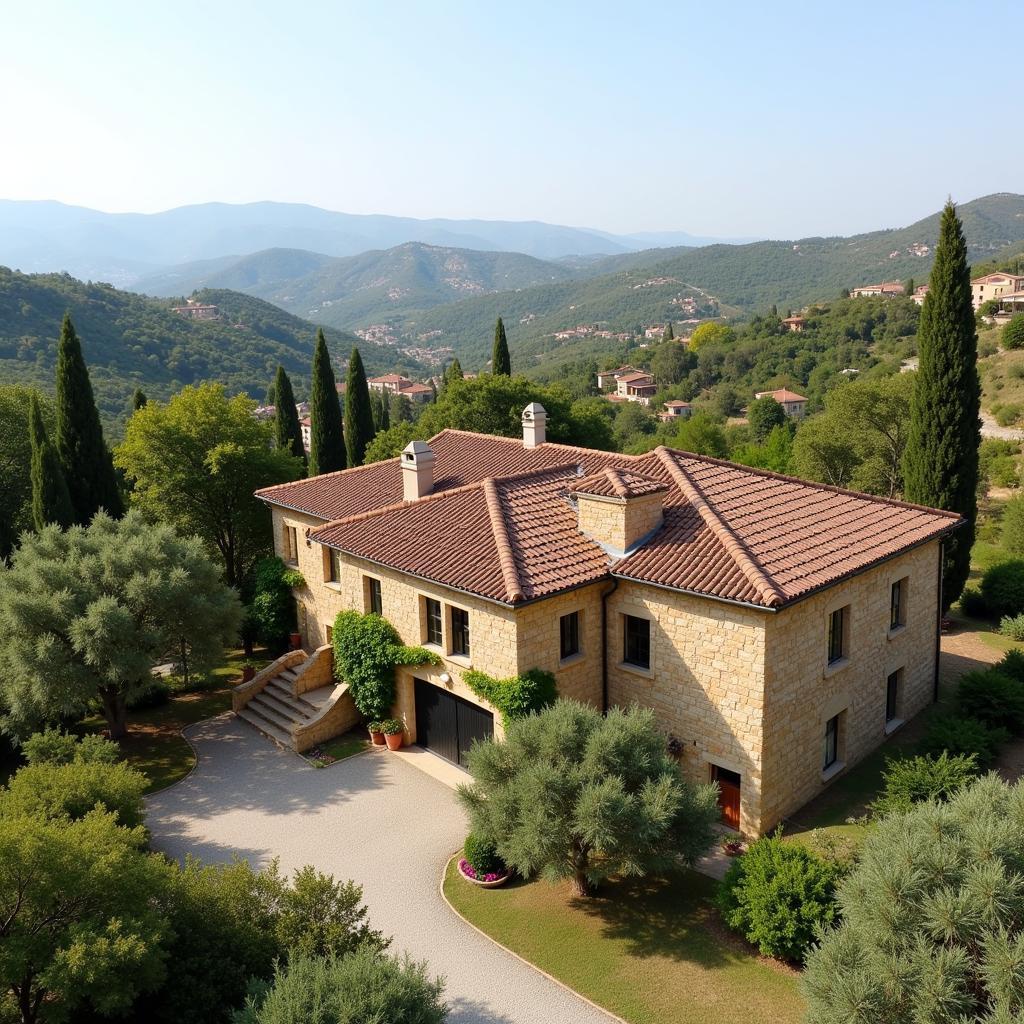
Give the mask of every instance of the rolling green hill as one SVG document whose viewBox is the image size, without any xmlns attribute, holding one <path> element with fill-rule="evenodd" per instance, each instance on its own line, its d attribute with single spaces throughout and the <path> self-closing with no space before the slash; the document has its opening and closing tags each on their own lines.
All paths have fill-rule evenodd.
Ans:
<svg viewBox="0 0 1024 1024">
<path fill-rule="evenodd" d="M 80 336 L 105 427 L 117 437 L 135 387 L 142 387 L 151 398 L 165 398 L 184 385 L 203 380 L 219 380 L 232 392 L 244 391 L 262 400 L 279 362 L 292 374 L 299 399 L 306 391 L 316 326 L 259 299 L 229 291 L 205 291 L 200 299 L 219 305 L 223 320 L 206 322 L 188 320 L 170 310 L 173 300 L 156 300 L 105 285 L 81 282 L 65 274 L 28 275 L 0 267 L 0 380 L 33 384 L 52 392 L 57 339 L 62 315 L 69 310 Z M 418 364 L 398 358 L 394 349 L 360 341 L 343 331 L 326 329 L 337 372 L 341 373 L 353 344 L 358 344 L 370 374 L 396 369 L 415 374 L 423 370 Z"/>
</svg>

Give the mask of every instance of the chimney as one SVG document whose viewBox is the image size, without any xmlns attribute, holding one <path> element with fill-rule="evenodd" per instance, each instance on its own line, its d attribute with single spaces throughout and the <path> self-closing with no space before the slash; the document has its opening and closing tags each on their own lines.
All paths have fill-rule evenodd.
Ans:
<svg viewBox="0 0 1024 1024">
<path fill-rule="evenodd" d="M 576 504 L 578 529 L 600 545 L 612 556 L 618 558 L 635 550 L 660 529 L 663 523 L 663 497 L 668 487 L 665 483 L 624 469 L 608 468 L 592 476 L 581 479 L 569 488 Z"/>
<path fill-rule="evenodd" d="M 546 411 L 540 403 L 534 402 L 524 408 L 522 415 L 523 433 L 524 448 L 533 448 L 546 443 Z"/>
<path fill-rule="evenodd" d="M 403 486 L 403 501 L 416 501 L 432 492 L 434 484 L 434 466 L 435 456 L 429 445 L 423 441 L 411 441 L 401 453 L 401 466 Z"/>
</svg>

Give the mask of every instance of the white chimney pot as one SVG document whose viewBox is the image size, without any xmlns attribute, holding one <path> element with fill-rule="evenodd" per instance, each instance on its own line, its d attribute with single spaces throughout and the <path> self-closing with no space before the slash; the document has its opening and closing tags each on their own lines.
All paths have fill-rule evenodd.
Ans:
<svg viewBox="0 0 1024 1024">
<path fill-rule="evenodd" d="M 434 468 L 435 454 L 425 441 L 413 441 L 408 444 L 400 455 L 403 487 L 403 501 L 416 501 L 432 492 L 434 484 Z"/>
<path fill-rule="evenodd" d="M 546 421 L 547 415 L 543 406 L 535 402 L 527 406 L 522 412 L 523 440 L 524 448 L 533 448 L 546 443 Z"/>
</svg>

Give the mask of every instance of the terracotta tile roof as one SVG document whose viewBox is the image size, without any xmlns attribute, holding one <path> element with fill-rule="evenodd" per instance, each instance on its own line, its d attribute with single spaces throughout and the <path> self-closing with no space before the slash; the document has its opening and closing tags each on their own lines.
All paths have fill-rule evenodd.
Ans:
<svg viewBox="0 0 1024 1024">
<path fill-rule="evenodd" d="M 258 491 L 263 499 L 331 521 L 312 532 L 312 539 L 417 576 L 511 605 L 613 575 L 767 608 L 776 608 L 958 526 L 957 515 L 819 485 L 664 448 L 636 457 L 551 443 L 528 449 L 518 440 L 446 429 L 429 442 L 435 453 L 435 491 L 417 502 L 403 503 L 398 459 Z M 578 531 L 573 491 L 611 494 L 664 492 L 665 525 L 637 551 L 612 564 L 603 549 Z"/>
<path fill-rule="evenodd" d="M 387 374 L 381 376 L 370 378 L 367 383 L 411 383 L 408 379 L 401 375 L 397 374 Z"/>
<path fill-rule="evenodd" d="M 759 399 L 765 397 L 772 397 L 778 402 L 782 403 L 793 402 L 806 402 L 807 398 L 785 388 L 769 391 L 756 392 L 755 397 Z"/>
<path fill-rule="evenodd" d="M 649 381 L 653 381 L 653 376 L 647 372 L 637 371 L 636 372 L 620 375 L 617 380 L 624 383 L 635 383 L 642 380 Z"/>
</svg>

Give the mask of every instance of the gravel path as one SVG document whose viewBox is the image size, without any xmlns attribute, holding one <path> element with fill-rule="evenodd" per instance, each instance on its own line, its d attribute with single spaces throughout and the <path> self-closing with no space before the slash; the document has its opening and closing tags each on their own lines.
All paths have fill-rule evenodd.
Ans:
<svg viewBox="0 0 1024 1024">
<path fill-rule="evenodd" d="M 189 852 L 207 861 L 225 861 L 235 854 L 261 866 L 277 855 L 286 873 L 309 862 L 339 878 L 351 878 L 361 883 L 373 926 L 394 937 L 393 949 L 428 961 L 433 972 L 445 976 L 452 1024 L 607 1024 L 614 1019 L 584 1002 L 481 936 L 450 910 L 438 892 L 443 865 L 464 839 L 465 819 L 452 790 L 379 747 L 324 769 L 315 769 L 300 758 L 281 750 L 229 714 L 201 723 L 186 731 L 199 753 L 199 768 L 184 781 L 149 798 L 147 820 L 155 847 L 179 859 Z"/>
</svg>

